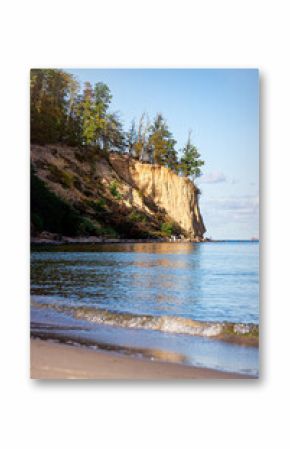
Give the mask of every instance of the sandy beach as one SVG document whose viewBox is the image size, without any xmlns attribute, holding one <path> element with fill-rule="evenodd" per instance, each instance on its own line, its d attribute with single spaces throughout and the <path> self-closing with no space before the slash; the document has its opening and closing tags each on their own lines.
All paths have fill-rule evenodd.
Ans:
<svg viewBox="0 0 290 449">
<path fill-rule="evenodd" d="M 207 369 L 181 365 L 182 364 L 137 359 L 113 353 L 102 351 L 97 352 L 89 349 L 77 347 L 35 339 L 31 339 L 31 379 L 131 379 L 135 380 L 178 379 L 251 379 L 251 377 Z"/>
</svg>

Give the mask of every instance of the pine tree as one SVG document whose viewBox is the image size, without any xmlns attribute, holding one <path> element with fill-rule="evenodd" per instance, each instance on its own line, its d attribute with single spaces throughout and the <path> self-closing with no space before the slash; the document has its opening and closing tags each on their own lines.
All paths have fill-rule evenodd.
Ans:
<svg viewBox="0 0 290 449">
<path fill-rule="evenodd" d="M 125 137 L 120 120 L 117 113 L 109 113 L 109 108 L 112 97 L 109 87 L 104 83 L 100 82 L 95 84 L 94 91 L 94 101 L 93 114 L 95 126 L 95 138 L 94 143 L 100 148 L 107 151 L 112 150 L 119 150 L 123 151 L 125 147 Z"/>
<path fill-rule="evenodd" d="M 200 160 L 200 155 L 197 148 L 191 143 L 191 133 L 189 132 L 188 140 L 185 146 L 182 150 L 182 155 L 179 167 L 180 171 L 182 175 L 193 179 L 193 180 L 201 175 L 201 171 L 200 167 L 204 165 L 204 161 Z"/>
<path fill-rule="evenodd" d="M 84 88 L 81 101 L 79 106 L 80 110 L 80 115 L 82 130 L 83 143 L 86 145 L 94 145 L 96 142 L 96 135 L 97 125 L 95 115 L 94 92 L 92 86 L 89 82 L 85 82 Z"/>
<path fill-rule="evenodd" d="M 126 139 L 121 122 L 117 114 L 118 113 L 109 113 L 105 118 L 105 124 L 102 138 L 103 140 L 103 148 L 108 151 L 110 150 L 125 151 L 126 145 Z"/>
<path fill-rule="evenodd" d="M 176 142 L 173 138 L 172 133 L 169 131 L 168 126 L 165 120 L 161 114 L 157 114 L 156 118 L 150 128 L 149 144 L 152 149 L 152 161 L 154 162 L 172 169 L 176 169 L 177 159 L 177 154 L 175 148 Z"/>
<path fill-rule="evenodd" d="M 102 149 L 107 149 L 108 143 L 108 134 L 107 130 L 108 126 L 107 119 L 107 113 L 112 97 L 109 87 L 105 84 L 100 82 L 95 84 L 94 91 L 94 109 L 95 131 L 95 137 L 97 145 Z"/>
</svg>

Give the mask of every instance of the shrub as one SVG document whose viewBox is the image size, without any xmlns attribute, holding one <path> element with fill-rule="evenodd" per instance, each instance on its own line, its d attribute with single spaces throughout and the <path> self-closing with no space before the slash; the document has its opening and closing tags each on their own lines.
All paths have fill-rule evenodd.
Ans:
<svg viewBox="0 0 290 449">
<path fill-rule="evenodd" d="M 114 229 L 110 226 L 103 226 L 99 229 L 98 230 L 98 235 L 103 235 L 101 236 L 115 238 L 119 237 L 119 236 L 115 229 Z"/>
<path fill-rule="evenodd" d="M 129 215 L 129 220 L 133 222 L 137 222 L 146 223 L 148 220 L 146 216 L 146 215 L 140 213 L 136 211 L 132 211 Z"/>
<path fill-rule="evenodd" d="M 97 213 L 104 212 L 106 208 L 106 203 L 105 199 L 102 198 L 95 200 L 89 200 L 91 199 L 85 200 L 85 204 L 92 208 Z"/>
<path fill-rule="evenodd" d="M 172 235 L 174 228 L 174 224 L 170 222 L 166 222 L 161 224 L 161 232 L 165 235 L 169 237 Z"/>
<path fill-rule="evenodd" d="M 62 170 L 56 166 L 51 164 L 48 165 L 48 170 L 49 170 L 52 176 L 52 180 L 61 184 L 67 189 L 72 187 L 74 182 L 74 175 L 68 172 Z"/>
<path fill-rule="evenodd" d="M 62 174 L 61 179 L 60 181 L 63 186 L 64 187 L 68 189 L 72 187 L 74 183 L 74 175 L 73 175 L 70 173 L 63 171 Z"/>
<path fill-rule="evenodd" d="M 79 231 L 81 235 L 96 235 L 97 233 L 97 229 L 93 222 L 87 218 L 84 218 L 80 224 L 79 227 Z"/>
<path fill-rule="evenodd" d="M 93 206 L 96 211 L 99 212 L 103 211 L 105 210 L 106 202 L 103 198 L 101 198 L 95 201 L 94 202 L 94 206 Z"/>
<path fill-rule="evenodd" d="M 118 185 L 116 181 L 112 181 L 109 188 L 110 192 L 116 199 L 120 200 L 122 197 L 123 196 L 119 193 L 118 189 Z"/>
</svg>

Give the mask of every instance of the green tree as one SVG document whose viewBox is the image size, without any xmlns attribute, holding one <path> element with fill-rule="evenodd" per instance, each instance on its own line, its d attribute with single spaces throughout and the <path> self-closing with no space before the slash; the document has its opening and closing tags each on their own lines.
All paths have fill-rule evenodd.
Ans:
<svg viewBox="0 0 290 449">
<path fill-rule="evenodd" d="M 79 113 L 81 122 L 83 142 L 86 145 L 91 145 L 95 144 L 96 138 L 97 125 L 96 118 L 95 110 L 94 93 L 92 86 L 89 82 L 85 82 L 84 88 L 79 106 Z"/>
<path fill-rule="evenodd" d="M 182 155 L 179 166 L 180 171 L 182 175 L 193 179 L 193 180 L 201 175 L 201 171 L 200 167 L 204 166 L 204 161 L 200 159 L 200 155 L 197 148 L 191 143 L 191 133 L 189 132 L 188 140 L 185 146 L 182 150 Z"/>
<path fill-rule="evenodd" d="M 94 92 L 95 96 L 95 108 L 96 130 L 96 141 L 99 147 L 108 151 L 111 149 L 120 150 L 124 150 L 125 146 L 125 135 L 122 128 L 122 125 L 116 112 L 109 112 L 109 108 L 111 103 L 112 97 L 109 87 L 104 83 L 100 82 L 95 84 Z"/>
<path fill-rule="evenodd" d="M 152 162 L 160 164 L 172 169 L 176 170 L 177 164 L 177 153 L 175 149 L 176 142 L 173 137 L 163 116 L 159 113 L 155 118 L 153 123 L 150 128 L 149 143 L 152 155 Z"/>
<path fill-rule="evenodd" d="M 118 113 L 111 113 L 107 114 L 103 133 L 103 148 L 108 151 L 110 150 L 125 151 L 126 145 L 126 139 L 124 131 L 121 123 L 117 114 Z"/>
<path fill-rule="evenodd" d="M 61 142 L 65 141 L 67 127 L 68 123 L 67 118 L 69 115 L 68 111 L 73 103 L 77 90 L 77 82 L 72 76 L 61 70 L 49 69 L 31 69 L 31 76 L 30 90 L 31 98 L 30 106 L 31 110 L 31 141 L 39 144 Z"/>
<path fill-rule="evenodd" d="M 108 130 L 108 120 L 107 113 L 112 97 L 109 87 L 105 84 L 100 82 L 95 84 L 94 91 L 94 109 L 95 131 L 95 137 L 97 145 L 102 149 L 106 149 L 109 143 Z"/>
</svg>

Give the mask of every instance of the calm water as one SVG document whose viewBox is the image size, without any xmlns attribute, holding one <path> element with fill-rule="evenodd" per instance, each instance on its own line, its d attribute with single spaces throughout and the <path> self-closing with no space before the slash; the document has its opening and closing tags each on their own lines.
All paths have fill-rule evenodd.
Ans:
<svg viewBox="0 0 290 449">
<path fill-rule="evenodd" d="M 218 323 L 224 322 L 257 324 L 259 320 L 259 289 L 258 268 L 259 244 L 254 242 L 218 242 L 205 244 L 177 243 L 162 243 L 99 245 L 66 245 L 32 252 L 31 277 L 32 309 L 32 334 L 76 342 L 105 349 L 111 349 L 136 355 L 176 360 L 180 362 L 238 372 L 258 374 L 258 349 L 226 343 L 205 337 L 213 336 Z M 199 337 L 195 335 L 196 329 L 191 326 L 194 320 L 207 322 L 207 326 L 201 329 Z"/>
</svg>

